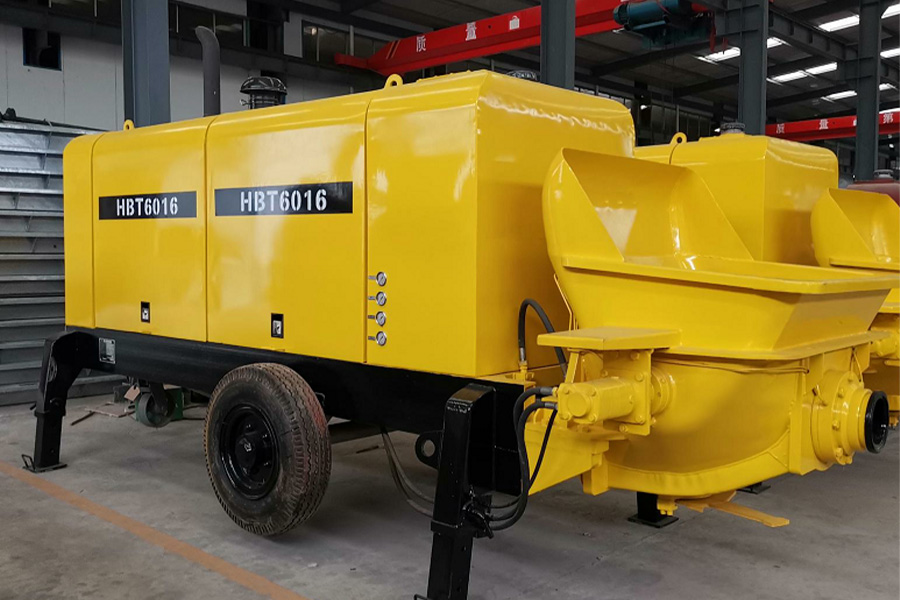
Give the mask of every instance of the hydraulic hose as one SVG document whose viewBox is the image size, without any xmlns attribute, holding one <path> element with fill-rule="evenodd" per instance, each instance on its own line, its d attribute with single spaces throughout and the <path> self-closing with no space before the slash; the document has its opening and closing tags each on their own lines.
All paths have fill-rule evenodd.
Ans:
<svg viewBox="0 0 900 600">
<path fill-rule="evenodd" d="M 537 476 L 550 435 L 553 422 L 557 413 L 557 403 L 538 400 L 523 410 L 517 425 L 517 436 L 522 483 L 522 491 L 514 502 L 514 510 L 500 515 L 492 515 L 489 520 L 498 523 L 491 528 L 498 531 L 512 527 L 523 515 L 527 506 L 529 491 L 534 480 Z M 524 436 L 524 431 L 529 416 L 534 412 L 541 409 L 553 409 L 544 437 L 541 450 L 534 474 L 529 473 L 529 464 Z"/>
<path fill-rule="evenodd" d="M 555 330 L 549 318 L 544 310 L 538 302 L 530 298 L 524 300 L 520 306 L 518 318 L 518 336 L 519 358 L 522 363 L 526 362 L 526 344 L 525 319 L 528 307 L 531 307 L 539 317 L 548 333 L 554 333 Z M 558 347 L 555 350 L 558 361 L 564 377 L 567 372 L 567 361 L 564 353 L 562 349 Z"/>
</svg>

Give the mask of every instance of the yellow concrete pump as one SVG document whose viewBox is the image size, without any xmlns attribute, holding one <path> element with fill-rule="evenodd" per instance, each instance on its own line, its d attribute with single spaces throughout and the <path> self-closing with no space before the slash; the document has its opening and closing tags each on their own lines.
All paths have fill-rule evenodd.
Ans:
<svg viewBox="0 0 900 600">
<path fill-rule="evenodd" d="M 46 344 L 32 470 L 60 468 L 60 436 L 69 385 L 83 368 L 125 375 L 162 416 L 172 409 L 164 383 L 210 395 L 204 438 L 211 485 L 229 517 L 246 530 L 269 536 L 288 530 L 314 515 L 331 473 L 330 439 L 352 435 L 325 417 L 417 434 L 416 455 L 439 472 L 433 496 L 413 488 L 384 433 L 392 475 L 410 502 L 431 517 L 434 536 L 428 591 L 430 600 L 465 598 L 473 538 L 492 535 L 521 519 L 530 494 L 576 476 L 591 495 L 615 488 L 638 491 L 638 521 L 659 526 L 671 521 L 676 502 L 700 510 L 711 506 L 776 525 L 784 522 L 729 503 L 735 489 L 782 474 L 807 472 L 849 462 L 856 451 L 880 451 L 887 435 L 887 399 L 861 381 L 882 334 L 869 328 L 896 279 L 889 273 L 773 263 L 749 249 L 700 175 L 688 168 L 634 158 L 634 128 L 629 112 L 616 102 L 485 72 L 431 78 L 406 86 L 396 77 L 374 92 L 83 137 L 68 145 L 65 156 L 66 331 Z"/>
</svg>

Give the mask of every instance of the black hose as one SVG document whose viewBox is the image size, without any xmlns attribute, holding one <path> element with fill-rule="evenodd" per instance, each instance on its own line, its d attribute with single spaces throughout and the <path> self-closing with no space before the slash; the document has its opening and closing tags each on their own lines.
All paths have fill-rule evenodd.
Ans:
<svg viewBox="0 0 900 600">
<path fill-rule="evenodd" d="M 530 298 L 524 300 L 520 306 L 518 318 L 518 336 L 519 358 L 522 363 L 526 362 L 525 319 L 528 307 L 531 307 L 539 317 L 548 333 L 554 333 L 555 330 L 549 318 L 544 310 L 538 302 Z M 567 361 L 562 348 L 556 347 L 555 350 L 559 364 L 563 372 L 564 378 L 567 372 Z"/>
<path fill-rule="evenodd" d="M 520 466 L 522 482 L 522 490 L 516 500 L 514 510 L 500 515 L 491 515 L 490 520 L 499 523 L 491 527 L 496 532 L 513 526 L 523 515 L 527 506 L 528 498 L 532 480 L 528 462 L 527 451 L 524 439 L 524 430 L 529 416 L 534 412 L 541 409 L 551 409 L 555 412 L 551 417 L 551 425 L 556 413 L 556 403 L 550 402 L 536 401 L 527 407 L 523 412 L 517 428 L 517 432 Z M 542 449 L 545 449 L 551 429 L 548 425 Z M 538 473 L 537 468 L 534 474 L 535 479 Z"/>
<path fill-rule="evenodd" d="M 545 397 L 553 395 L 553 388 L 549 387 L 533 387 L 522 393 L 517 399 L 513 407 L 513 427 L 517 437 L 517 448 L 518 446 L 518 435 L 520 418 L 523 412 L 524 404 L 530 397 Z M 506 509 L 516 504 L 519 496 L 517 496 L 509 502 L 503 504 L 490 506 L 492 510 Z"/>
<path fill-rule="evenodd" d="M 433 504 L 433 499 L 421 492 L 411 481 L 402 469 L 395 449 L 387 431 L 382 428 L 382 436 L 389 465 L 392 477 L 398 490 L 403 494 L 406 501 L 415 511 L 431 518 L 433 514 L 433 508 L 419 504 L 413 496 L 417 496 L 428 503 Z"/>
</svg>

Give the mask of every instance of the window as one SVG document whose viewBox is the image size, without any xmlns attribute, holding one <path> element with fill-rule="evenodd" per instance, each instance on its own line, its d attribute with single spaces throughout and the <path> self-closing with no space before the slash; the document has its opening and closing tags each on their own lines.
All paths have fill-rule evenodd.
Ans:
<svg viewBox="0 0 900 600">
<path fill-rule="evenodd" d="M 23 28 L 23 65 L 48 69 L 61 70 L 60 35 L 57 33 L 27 28 Z"/>
<path fill-rule="evenodd" d="M 217 13 L 215 21 L 215 32 L 220 44 L 224 47 L 232 47 L 239 48 L 244 46 L 244 21 L 242 17 L 223 13 Z"/>
<path fill-rule="evenodd" d="M 349 33 L 328 28 L 318 25 L 305 23 L 303 30 L 303 57 L 317 61 L 329 63 L 333 62 L 335 53 L 349 53 Z"/>
</svg>

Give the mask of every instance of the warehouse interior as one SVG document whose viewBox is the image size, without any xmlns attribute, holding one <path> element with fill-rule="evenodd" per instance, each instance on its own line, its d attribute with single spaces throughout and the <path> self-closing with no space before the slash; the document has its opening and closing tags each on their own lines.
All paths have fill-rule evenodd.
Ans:
<svg viewBox="0 0 900 600">
<path fill-rule="evenodd" d="M 0 519 L 0 598 L 544 599 L 631 598 L 897 598 L 900 593 L 900 104 L 900 2 L 885 0 L 0 0 Z"/>
</svg>

